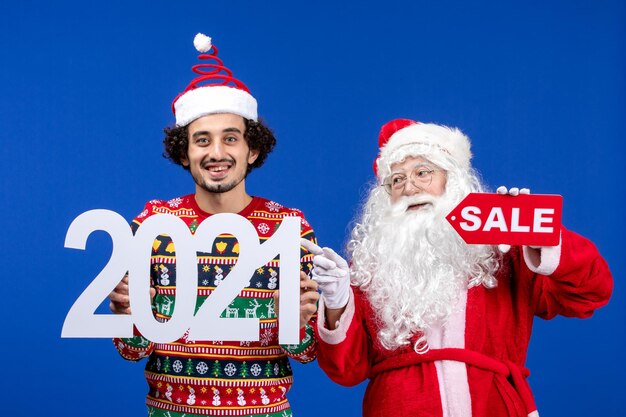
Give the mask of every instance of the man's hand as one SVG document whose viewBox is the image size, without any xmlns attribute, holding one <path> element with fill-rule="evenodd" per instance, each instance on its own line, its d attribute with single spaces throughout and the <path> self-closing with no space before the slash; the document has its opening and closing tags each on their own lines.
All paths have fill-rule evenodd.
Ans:
<svg viewBox="0 0 626 417">
<path fill-rule="evenodd" d="M 350 276 L 348 263 L 340 256 L 331 249 L 327 247 L 322 248 L 310 241 L 305 239 L 301 239 L 301 245 L 306 249 L 315 255 L 313 259 L 314 267 L 312 271 L 312 278 L 318 283 L 324 299 L 324 304 L 327 309 L 343 309 L 347 304 L 349 299 L 350 287 Z"/>
<path fill-rule="evenodd" d="M 123 278 L 109 295 L 108 297 L 110 301 L 109 306 L 111 311 L 116 314 L 131 314 L 130 302 L 129 299 L 128 278 L 128 274 L 125 274 Z M 153 300 L 156 294 L 156 289 L 151 286 L 150 291 L 151 300 Z"/>
<path fill-rule="evenodd" d="M 316 282 L 310 279 L 304 272 L 300 272 L 300 328 L 303 328 L 317 310 L 317 302 L 319 299 L 319 294 L 317 291 L 318 286 Z M 276 315 L 278 318 L 279 312 L 279 296 L 280 298 L 279 290 L 276 290 L 273 295 Z"/>
<path fill-rule="evenodd" d="M 501 186 L 496 190 L 497 194 L 516 196 L 520 194 L 530 194 L 530 190 L 528 188 L 524 188 L 520 189 L 516 187 L 512 187 L 509 191 L 506 186 Z M 510 250 L 511 246 L 507 244 L 501 244 L 497 246 L 501 253 L 506 253 Z"/>
</svg>

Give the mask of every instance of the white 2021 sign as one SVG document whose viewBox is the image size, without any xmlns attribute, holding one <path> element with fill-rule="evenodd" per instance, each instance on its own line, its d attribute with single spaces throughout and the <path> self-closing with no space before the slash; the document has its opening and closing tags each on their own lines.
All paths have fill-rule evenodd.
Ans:
<svg viewBox="0 0 626 417">
<path fill-rule="evenodd" d="M 220 318 L 221 314 L 248 283 L 254 271 L 280 255 L 279 344 L 298 344 L 299 338 L 300 217 L 285 217 L 273 236 L 262 244 L 252 224 L 244 217 L 231 213 L 216 214 L 203 221 L 193 235 L 182 219 L 168 214 L 160 214 L 149 217 L 140 226 L 134 235 L 125 219 L 114 211 L 98 209 L 80 214 L 71 224 L 66 234 L 65 247 L 84 250 L 89 235 L 95 231 L 104 231 L 111 236 L 113 247 L 108 263 L 73 304 L 66 317 L 61 336 L 69 338 L 94 338 L 133 337 L 133 323 L 142 335 L 153 342 L 164 343 L 175 341 L 189 331 L 189 340 L 226 340 L 259 341 L 259 318 Z M 150 260 L 153 241 L 158 235 L 169 235 L 176 247 L 176 306 L 170 321 L 158 322 L 153 316 L 149 289 Z M 197 294 L 197 252 L 211 253 L 213 242 L 219 234 L 231 234 L 237 239 L 240 249 L 238 260 L 226 279 L 212 293 L 194 316 Z M 127 270 L 129 274 L 129 293 L 132 315 L 95 314 L 95 310 L 120 281 Z"/>
</svg>

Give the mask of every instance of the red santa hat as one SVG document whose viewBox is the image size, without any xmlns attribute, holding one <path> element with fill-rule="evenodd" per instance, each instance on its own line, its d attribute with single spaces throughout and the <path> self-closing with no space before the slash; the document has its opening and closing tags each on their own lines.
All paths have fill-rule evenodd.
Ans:
<svg viewBox="0 0 626 417">
<path fill-rule="evenodd" d="M 374 163 L 374 172 L 382 182 L 390 173 L 392 164 L 400 161 L 408 156 L 423 156 L 427 158 L 434 152 L 440 152 L 455 162 L 461 169 L 469 169 L 471 156 L 469 139 L 458 129 L 435 124 L 423 123 L 407 119 L 395 119 L 383 125 L 380 131 L 378 142 L 380 153 Z"/>
<path fill-rule="evenodd" d="M 209 114 L 220 113 L 233 113 L 248 119 L 256 121 L 258 117 L 257 112 L 257 102 L 243 82 L 233 77 L 232 71 L 225 67 L 221 59 L 217 57 L 218 50 L 211 42 L 211 38 L 198 32 L 194 40 L 194 45 L 200 54 L 199 59 L 207 62 L 195 65 L 191 69 L 199 76 L 192 80 L 185 90 L 175 98 L 172 104 L 172 109 L 175 115 L 177 126 L 185 126 L 198 118 Z"/>
</svg>

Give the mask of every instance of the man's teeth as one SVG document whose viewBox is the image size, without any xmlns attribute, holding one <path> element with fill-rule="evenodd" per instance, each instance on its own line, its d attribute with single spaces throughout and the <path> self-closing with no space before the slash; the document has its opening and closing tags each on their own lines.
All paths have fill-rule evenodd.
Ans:
<svg viewBox="0 0 626 417">
<path fill-rule="evenodd" d="M 228 169 L 228 167 L 226 166 L 219 166 L 217 167 L 209 167 L 208 170 L 214 172 L 218 172 L 223 171 Z"/>
</svg>

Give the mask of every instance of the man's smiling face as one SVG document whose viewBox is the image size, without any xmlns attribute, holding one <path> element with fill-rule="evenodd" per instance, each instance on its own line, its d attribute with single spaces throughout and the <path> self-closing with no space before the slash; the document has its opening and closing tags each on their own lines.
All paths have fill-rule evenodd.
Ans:
<svg viewBox="0 0 626 417">
<path fill-rule="evenodd" d="M 243 181 L 246 177 L 248 165 L 254 162 L 258 156 L 258 151 L 251 151 L 244 137 L 245 129 L 244 119 L 238 115 L 227 113 L 205 115 L 197 119 L 188 125 L 189 144 L 186 157 L 182 159 L 183 165 L 189 167 L 192 176 L 196 184 L 203 189 L 212 193 L 222 193 L 227 192 L 243 185 Z"/>
</svg>

